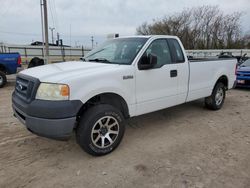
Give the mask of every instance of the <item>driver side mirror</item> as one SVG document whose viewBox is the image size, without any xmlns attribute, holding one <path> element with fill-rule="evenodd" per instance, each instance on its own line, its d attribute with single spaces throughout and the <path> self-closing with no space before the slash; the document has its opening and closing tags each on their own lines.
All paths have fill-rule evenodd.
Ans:
<svg viewBox="0 0 250 188">
<path fill-rule="evenodd" d="M 150 53 L 147 55 L 143 55 L 140 60 L 138 64 L 138 66 L 139 70 L 145 70 L 152 69 L 157 63 L 157 56 L 154 55 Z"/>
</svg>

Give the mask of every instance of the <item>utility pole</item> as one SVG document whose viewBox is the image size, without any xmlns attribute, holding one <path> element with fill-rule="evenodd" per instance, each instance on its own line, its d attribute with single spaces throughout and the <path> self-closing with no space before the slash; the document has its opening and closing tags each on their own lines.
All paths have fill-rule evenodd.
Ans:
<svg viewBox="0 0 250 188">
<path fill-rule="evenodd" d="M 40 4 L 41 8 L 40 6 L 41 10 L 41 19 L 42 33 L 42 55 L 45 60 L 44 51 L 44 27 L 43 12 L 43 0 L 40 0 Z"/>
<path fill-rule="evenodd" d="M 94 44 L 94 38 L 95 37 L 91 36 L 92 48 L 93 50 Z"/>
<path fill-rule="evenodd" d="M 60 37 L 58 32 L 57 31 L 57 35 L 58 47 L 60 44 Z"/>
<path fill-rule="evenodd" d="M 78 42 L 81 42 L 78 40 L 76 41 L 75 42 L 75 47 L 77 48 L 81 46 L 79 45 L 78 47 Z"/>
<path fill-rule="evenodd" d="M 48 28 L 51 30 L 52 38 L 52 44 L 54 44 L 54 39 L 53 30 L 55 30 L 54 26 L 53 28 L 51 27 Z"/>
<path fill-rule="evenodd" d="M 47 8 L 47 0 L 43 0 L 44 16 L 44 23 L 45 39 L 45 50 L 46 64 L 50 63 L 49 62 L 49 46 L 48 31 L 48 23 Z"/>
</svg>

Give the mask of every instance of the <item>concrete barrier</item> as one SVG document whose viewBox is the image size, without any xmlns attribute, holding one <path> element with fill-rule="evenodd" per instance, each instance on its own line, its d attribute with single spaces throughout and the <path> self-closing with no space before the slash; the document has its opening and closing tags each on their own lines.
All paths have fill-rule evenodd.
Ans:
<svg viewBox="0 0 250 188">
<path fill-rule="evenodd" d="M 79 48 L 55 46 L 50 46 L 49 49 L 49 58 L 51 62 L 69 61 L 74 60 L 78 60 L 89 52 L 91 50 L 88 48 L 82 48 L 84 47 Z M 0 52 L 8 53 L 15 52 L 19 52 L 22 58 L 22 63 L 24 63 L 28 64 L 30 60 L 34 57 L 44 58 L 45 50 L 42 46 L 21 45 L 1 44 L 0 44 Z"/>
<path fill-rule="evenodd" d="M 186 53 L 191 56 L 198 57 L 215 57 L 221 53 L 222 52 L 230 52 L 235 56 L 244 55 L 246 52 L 249 57 L 250 55 L 250 49 L 217 49 L 215 50 L 186 50 Z"/>
</svg>

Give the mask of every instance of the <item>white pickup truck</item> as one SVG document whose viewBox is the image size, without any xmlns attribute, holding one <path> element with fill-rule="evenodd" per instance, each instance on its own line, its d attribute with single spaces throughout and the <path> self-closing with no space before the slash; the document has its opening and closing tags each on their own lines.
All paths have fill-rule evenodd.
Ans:
<svg viewBox="0 0 250 188">
<path fill-rule="evenodd" d="M 222 108 L 227 90 L 232 88 L 236 79 L 235 71 L 237 59 L 212 59 L 188 60 L 181 42 L 176 36 L 135 36 L 133 37 L 125 37 L 109 40 L 89 53 L 82 61 L 58 63 L 27 69 L 17 75 L 15 90 L 12 97 L 14 115 L 32 132 L 38 135 L 54 139 L 67 140 L 75 131 L 77 143 L 90 155 L 104 155 L 114 150 L 121 141 L 125 130 L 124 119 L 155 111 L 198 99 L 205 98 L 205 104 L 209 109 L 216 110 Z"/>
</svg>

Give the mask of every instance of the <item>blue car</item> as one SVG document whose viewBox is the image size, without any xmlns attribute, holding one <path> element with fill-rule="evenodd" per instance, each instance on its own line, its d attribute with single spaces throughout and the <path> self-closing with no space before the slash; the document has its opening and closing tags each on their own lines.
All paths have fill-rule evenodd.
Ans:
<svg viewBox="0 0 250 188">
<path fill-rule="evenodd" d="M 247 60 L 238 67 L 237 72 L 237 87 L 241 87 L 250 88 L 250 59 Z"/>
<path fill-rule="evenodd" d="M 17 73 L 17 70 L 20 66 L 21 68 L 21 57 L 19 53 L 0 53 L 0 88 L 1 88 L 6 84 L 7 80 L 6 75 L 15 74 Z"/>
</svg>

